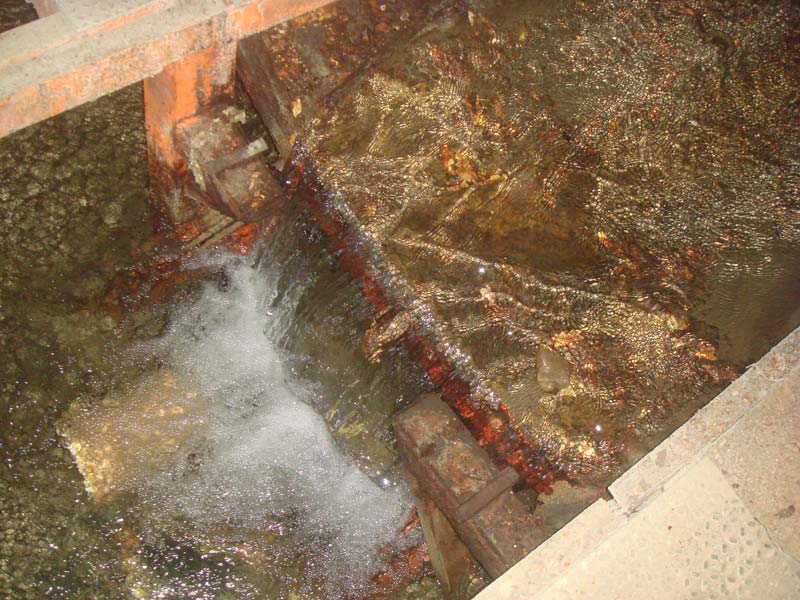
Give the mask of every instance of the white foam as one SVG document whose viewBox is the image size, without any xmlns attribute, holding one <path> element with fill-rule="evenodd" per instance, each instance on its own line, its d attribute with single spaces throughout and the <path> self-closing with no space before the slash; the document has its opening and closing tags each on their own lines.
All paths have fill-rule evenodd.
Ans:
<svg viewBox="0 0 800 600">
<path fill-rule="evenodd" d="M 411 506 L 406 491 L 396 486 L 382 489 L 356 468 L 335 444 L 323 419 L 302 400 L 311 389 L 288 377 L 271 338 L 274 318 L 266 309 L 274 294 L 274 277 L 249 265 L 246 259 L 232 258 L 225 268 L 228 282 L 224 289 L 214 283 L 208 283 L 197 301 L 175 312 L 168 332 L 156 345 L 163 361 L 177 374 L 210 400 L 208 426 L 188 443 L 174 466 L 146 486 L 144 493 L 149 502 L 199 525 L 259 529 L 291 515 L 291 534 L 314 565 L 318 566 L 330 596 L 365 588 L 369 576 L 382 568 L 379 551 L 395 541 Z"/>
</svg>

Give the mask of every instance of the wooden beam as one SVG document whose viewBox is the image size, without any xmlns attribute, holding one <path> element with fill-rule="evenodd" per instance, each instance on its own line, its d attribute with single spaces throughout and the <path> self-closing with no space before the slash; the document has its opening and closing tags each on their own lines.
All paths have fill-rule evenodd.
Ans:
<svg viewBox="0 0 800 600">
<path fill-rule="evenodd" d="M 458 600 L 467 596 L 473 570 L 477 571 L 479 568 L 467 548 L 461 540 L 444 514 L 424 490 L 412 473 L 405 468 L 404 475 L 414 498 L 416 507 L 432 566 L 436 575 L 445 598 L 449 600 Z"/>
<path fill-rule="evenodd" d="M 483 449 L 479 447 L 466 428 L 447 405 L 438 396 L 430 394 L 422 397 L 394 418 L 398 445 L 407 468 L 419 482 L 419 487 L 430 496 L 483 568 L 495 579 L 546 539 L 546 532 L 538 528 L 531 513 L 508 487 L 513 477 L 507 472 L 501 474 Z"/>
</svg>

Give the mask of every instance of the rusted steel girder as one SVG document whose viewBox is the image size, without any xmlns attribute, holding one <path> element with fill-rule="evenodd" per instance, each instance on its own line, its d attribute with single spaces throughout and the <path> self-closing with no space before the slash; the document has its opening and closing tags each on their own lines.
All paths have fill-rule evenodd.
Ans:
<svg viewBox="0 0 800 600">
<path fill-rule="evenodd" d="M 546 536 L 535 524 L 532 514 L 513 493 L 510 488 L 519 479 L 513 469 L 500 472 L 449 407 L 437 395 L 425 395 L 394 418 L 399 448 L 407 467 L 420 483 L 420 487 L 431 497 L 478 561 L 491 576 L 496 578 L 542 542 Z"/>
</svg>

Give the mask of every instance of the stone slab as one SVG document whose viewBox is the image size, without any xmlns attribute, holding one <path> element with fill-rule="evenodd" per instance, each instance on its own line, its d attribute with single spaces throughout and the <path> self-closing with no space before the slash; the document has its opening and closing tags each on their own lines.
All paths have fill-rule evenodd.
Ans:
<svg viewBox="0 0 800 600">
<path fill-rule="evenodd" d="M 800 597 L 800 564 L 786 557 L 772 541 L 766 529 L 750 512 L 712 461 L 704 458 L 666 485 L 665 491 L 585 560 L 564 572 L 557 583 L 540 595 L 523 595 L 518 597 L 550 599 L 606 598 L 611 599 L 642 598 L 672 600 L 680 598 L 750 598 L 756 600 Z"/>
<path fill-rule="evenodd" d="M 0 137 L 158 73 L 167 65 L 217 44 L 231 42 L 329 3 L 329 0 L 126 0 L 122 2 L 62 2 L 53 14 L 0 35 Z"/>
</svg>

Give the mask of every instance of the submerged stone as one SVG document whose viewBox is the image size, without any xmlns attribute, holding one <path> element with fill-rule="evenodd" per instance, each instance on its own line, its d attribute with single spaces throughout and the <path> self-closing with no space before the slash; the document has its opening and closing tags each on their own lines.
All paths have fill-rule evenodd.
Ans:
<svg viewBox="0 0 800 600">
<path fill-rule="evenodd" d="M 208 425 L 208 402 L 170 370 L 162 369 L 146 379 L 139 385 L 128 391 L 111 393 L 98 403 L 76 401 L 61 419 L 59 429 L 84 479 L 86 489 L 97 502 L 105 502 L 121 493 L 138 491 L 150 480 L 173 465 L 180 450 L 191 436 L 200 434 Z"/>
<path fill-rule="evenodd" d="M 542 343 L 537 350 L 536 357 L 536 376 L 538 385 L 545 391 L 549 393 L 556 393 L 565 388 L 569 385 L 572 368 L 569 362 L 563 358 L 556 352 Z"/>
</svg>

